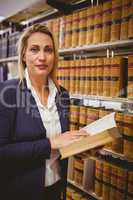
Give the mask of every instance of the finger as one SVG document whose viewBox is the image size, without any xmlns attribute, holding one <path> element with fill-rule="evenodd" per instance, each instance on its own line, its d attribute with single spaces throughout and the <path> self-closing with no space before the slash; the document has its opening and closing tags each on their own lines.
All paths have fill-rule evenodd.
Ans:
<svg viewBox="0 0 133 200">
<path fill-rule="evenodd" d="M 79 131 L 73 131 L 69 133 L 72 135 L 87 135 L 88 133 L 86 131 L 82 130 L 77 130 Z"/>
<path fill-rule="evenodd" d="M 80 132 L 78 132 L 74 135 L 81 136 L 88 136 L 88 133 Z"/>
<path fill-rule="evenodd" d="M 90 133 L 84 129 L 80 129 L 79 132 L 82 132 L 88 135 L 91 135 L 91 133 Z"/>
<path fill-rule="evenodd" d="M 76 139 L 81 137 L 81 135 L 75 135 L 77 134 L 73 135 L 68 139 L 72 140 L 70 139 Z"/>
<path fill-rule="evenodd" d="M 72 140 L 67 143 L 67 145 L 72 144 L 81 140 L 81 138 L 76 138 Z"/>
</svg>

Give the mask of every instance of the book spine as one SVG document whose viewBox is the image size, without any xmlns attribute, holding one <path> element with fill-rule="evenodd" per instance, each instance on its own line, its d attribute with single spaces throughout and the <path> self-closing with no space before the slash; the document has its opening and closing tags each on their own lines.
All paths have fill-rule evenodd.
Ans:
<svg viewBox="0 0 133 200">
<path fill-rule="evenodd" d="M 65 48 L 70 48 L 72 43 L 72 15 L 71 14 L 67 16 L 66 15 L 65 28 Z"/>
<path fill-rule="evenodd" d="M 107 109 L 101 108 L 103 109 L 99 109 L 99 118 L 101 118 L 108 114 L 109 114 L 114 111 L 111 109 Z M 111 148 L 112 146 L 112 142 L 109 143 L 104 146 L 107 148 Z"/>
<path fill-rule="evenodd" d="M 64 60 L 65 65 L 64 63 L 65 69 L 64 69 L 65 83 L 65 87 L 69 92 L 70 88 L 70 73 L 71 61 L 69 60 Z"/>
<path fill-rule="evenodd" d="M 58 66 L 56 72 L 56 77 L 59 85 L 61 85 L 61 72 L 60 68 L 61 64 L 61 61 L 58 61 Z"/>
<path fill-rule="evenodd" d="M 104 163 L 103 166 L 103 177 L 102 192 L 102 196 L 103 200 L 108 200 L 112 198 L 109 198 L 110 196 L 110 189 L 111 175 L 111 165 L 108 163 Z"/>
<path fill-rule="evenodd" d="M 84 92 L 86 95 L 90 95 L 91 91 L 91 59 L 86 59 L 86 66 L 85 79 L 86 80 L 85 83 L 85 87 Z"/>
<path fill-rule="evenodd" d="M 79 123 L 79 129 L 84 127 L 86 125 L 86 121 L 87 117 L 86 119 L 87 112 L 87 108 L 84 106 L 80 106 L 80 110 Z"/>
<path fill-rule="evenodd" d="M 128 192 L 131 194 L 133 194 L 133 172 L 132 171 L 128 173 Z"/>
<path fill-rule="evenodd" d="M 75 90 L 75 83 L 74 85 L 75 79 L 75 60 L 71 60 L 70 63 L 70 92 L 73 94 Z"/>
<path fill-rule="evenodd" d="M 124 144 L 123 149 L 124 147 L 123 152 L 124 150 L 124 155 L 131 159 L 133 159 L 133 155 L 131 150 L 133 145 L 133 130 L 132 132 L 133 128 L 133 115 L 128 113 L 129 114 L 125 114 L 124 117 Z"/>
<path fill-rule="evenodd" d="M 53 21 L 53 32 L 55 37 L 54 38 L 56 43 L 57 49 L 59 46 L 59 18 L 55 19 Z"/>
<path fill-rule="evenodd" d="M 64 16 L 62 17 L 60 17 L 59 20 L 59 48 L 61 49 L 65 47 L 65 33 L 66 25 L 65 27 L 66 22 L 64 21 L 66 21 L 66 17 Z"/>
<path fill-rule="evenodd" d="M 103 174 L 103 162 L 96 160 L 95 169 L 95 189 L 94 190 L 97 196 L 100 197 L 102 196 L 102 188 L 103 190 L 102 186 Z"/>
<path fill-rule="evenodd" d="M 83 176 L 84 162 L 82 158 L 78 158 L 77 156 L 74 156 L 74 172 L 73 170 L 74 174 L 74 180 L 76 184 L 77 182 L 77 184 L 82 186 L 83 180 Z"/>
<path fill-rule="evenodd" d="M 110 96 L 110 86 L 111 74 L 110 76 L 111 68 L 111 59 L 109 58 L 104 58 L 104 62 L 103 75 L 103 96 Z"/>
<path fill-rule="evenodd" d="M 70 130 L 78 130 L 79 128 L 79 106 L 75 105 L 71 105 L 70 108 Z"/>
<path fill-rule="evenodd" d="M 87 107 L 87 122 L 85 123 L 89 124 L 93 122 L 99 118 L 99 110 L 95 108 L 89 107 Z"/>
<path fill-rule="evenodd" d="M 94 26 L 93 39 L 93 43 L 98 43 L 102 42 L 102 13 L 103 15 L 102 10 L 102 5 L 97 5 L 99 6 L 95 6 L 94 9 Z"/>
<path fill-rule="evenodd" d="M 76 59 L 78 60 L 75 60 L 76 69 L 75 76 L 75 80 L 76 78 L 75 83 L 75 93 L 79 94 L 77 93 L 79 93 L 80 79 L 80 59 Z"/>
<path fill-rule="evenodd" d="M 110 192 L 109 199 L 113 199 L 116 200 L 117 185 L 117 180 L 118 174 L 117 167 L 116 166 L 112 166 L 111 168 L 111 172 L 110 177 L 111 177 L 110 184 Z"/>
<path fill-rule="evenodd" d="M 102 96 L 103 92 L 103 73 L 104 63 L 104 59 L 102 58 L 97 58 L 96 61 L 96 67 L 97 65 L 96 70 L 97 70 L 96 75 L 97 76 L 96 81 L 97 79 L 96 93 L 97 95 Z"/>
<path fill-rule="evenodd" d="M 93 38 L 94 24 L 94 7 L 88 7 L 87 10 L 87 27 L 86 40 L 86 44 L 90 44 L 93 43 Z"/>
<path fill-rule="evenodd" d="M 117 170 L 117 188 L 116 195 L 116 199 L 124 199 L 125 195 L 125 191 L 127 179 L 127 174 L 126 170 L 125 170 L 120 167 L 118 167 Z"/>
<path fill-rule="evenodd" d="M 111 1 L 106 1 L 108 2 L 103 3 L 103 12 L 102 27 L 102 42 L 105 42 L 110 41 L 111 26 L 112 16 L 112 5 Z"/>
<path fill-rule="evenodd" d="M 121 19 L 121 12 L 122 4 L 122 0 L 112 0 L 112 18 L 111 33 L 111 41 L 115 41 L 120 39 L 120 35 Z"/>
<path fill-rule="evenodd" d="M 79 30 L 79 12 L 74 12 L 72 15 L 72 47 L 77 47 L 78 45 Z"/>
<path fill-rule="evenodd" d="M 133 55 L 129 55 L 131 56 L 128 56 L 128 97 L 133 97 Z"/>
<path fill-rule="evenodd" d="M 112 146 L 112 150 L 113 150 L 119 153 L 123 153 L 123 140 L 124 126 L 124 121 L 123 123 L 124 117 L 124 113 L 122 112 L 117 111 L 115 117 L 116 122 L 117 126 L 118 129 L 120 134 L 121 134 L 121 138 L 115 140 L 115 142 L 113 142 Z"/>
<path fill-rule="evenodd" d="M 131 1 L 130 12 L 129 10 L 130 15 L 129 13 L 129 18 L 128 31 L 128 36 L 129 40 L 131 38 L 133 38 L 133 1 Z"/>
<path fill-rule="evenodd" d="M 115 58 L 111 58 L 111 68 L 110 72 L 111 76 L 110 87 L 110 96 L 115 97 L 121 96 L 122 94 L 122 90 L 124 86 L 123 85 L 124 76 L 123 71 L 124 73 L 123 67 L 124 69 L 123 63 L 123 59 L 120 57 L 113 57 Z"/>
<path fill-rule="evenodd" d="M 91 95 L 96 95 L 97 87 L 97 78 L 96 80 L 97 76 L 97 66 L 96 59 L 92 59 L 91 64 Z"/>
<path fill-rule="evenodd" d="M 121 40 L 128 39 L 128 25 L 129 21 L 130 13 L 131 0 L 127 0 L 125 3 L 125 0 L 122 0 L 122 10 L 121 25 L 120 38 Z"/>
<path fill-rule="evenodd" d="M 81 59 L 80 64 L 81 69 L 80 70 L 80 94 L 84 94 L 85 88 L 85 82 L 86 68 L 86 60 L 85 59 Z"/>
<path fill-rule="evenodd" d="M 78 45 L 81 46 L 85 44 L 86 43 L 86 39 L 87 25 L 87 9 L 83 9 L 85 10 L 81 10 L 79 13 L 79 38 Z"/>
</svg>

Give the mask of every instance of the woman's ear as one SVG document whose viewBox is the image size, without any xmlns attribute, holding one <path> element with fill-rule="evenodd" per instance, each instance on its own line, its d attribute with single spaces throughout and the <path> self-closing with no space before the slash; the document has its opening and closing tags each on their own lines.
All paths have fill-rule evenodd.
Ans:
<svg viewBox="0 0 133 200">
<path fill-rule="evenodd" d="M 22 59 L 25 63 L 26 61 L 25 54 L 24 54 Z"/>
</svg>

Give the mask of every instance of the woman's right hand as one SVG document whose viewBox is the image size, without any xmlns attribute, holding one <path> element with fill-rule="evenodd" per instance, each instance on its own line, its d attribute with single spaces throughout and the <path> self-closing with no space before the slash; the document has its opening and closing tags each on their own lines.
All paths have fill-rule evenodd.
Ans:
<svg viewBox="0 0 133 200">
<path fill-rule="evenodd" d="M 66 146 L 77 141 L 78 141 L 83 137 L 88 136 L 88 133 L 84 130 L 78 130 L 74 131 L 68 131 L 64 133 L 59 135 L 60 136 L 56 136 L 55 138 L 50 139 L 51 147 L 53 149 L 58 149 Z"/>
</svg>

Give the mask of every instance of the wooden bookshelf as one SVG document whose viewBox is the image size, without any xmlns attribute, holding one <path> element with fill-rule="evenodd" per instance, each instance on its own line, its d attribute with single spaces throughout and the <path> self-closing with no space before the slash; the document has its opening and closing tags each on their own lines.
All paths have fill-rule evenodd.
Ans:
<svg viewBox="0 0 133 200">
<path fill-rule="evenodd" d="M 92 200 L 101 200 L 103 199 L 97 196 L 96 195 L 94 192 L 88 191 L 86 190 L 81 186 L 77 184 L 73 181 L 69 179 L 67 180 L 68 184 L 69 184 L 78 189 L 84 193 L 87 194 L 88 198 L 90 198 Z"/>
<path fill-rule="evenodd" d="M 118 48 L 122 48 L 120 49 L 125 48 L 122 50 L 126 51 L 126 47 L 128 49 L 127 54 L 129 53 L 133 53 L 133 39 L 129 39 L 131 40 L 122 40 L 111 42 L 107 42 L 96 44 L 86 45 L 74 48 L 60 49 L 59 52 L 60 55 L 66 55 L 75 53 L 90 52 L 105 50 L 109 49 L 116 50 Z M 119 49 L 120 53 L 121 54 L 122 54 L 120 50 Z"/>
<path fill-rule="evenodd" d="M 14 62 L 18 60 L 18 57 L 16 56 L 12 57 L 9 57 L 0 59 L 0 63 L 9 62 Z"/>
</svg>

